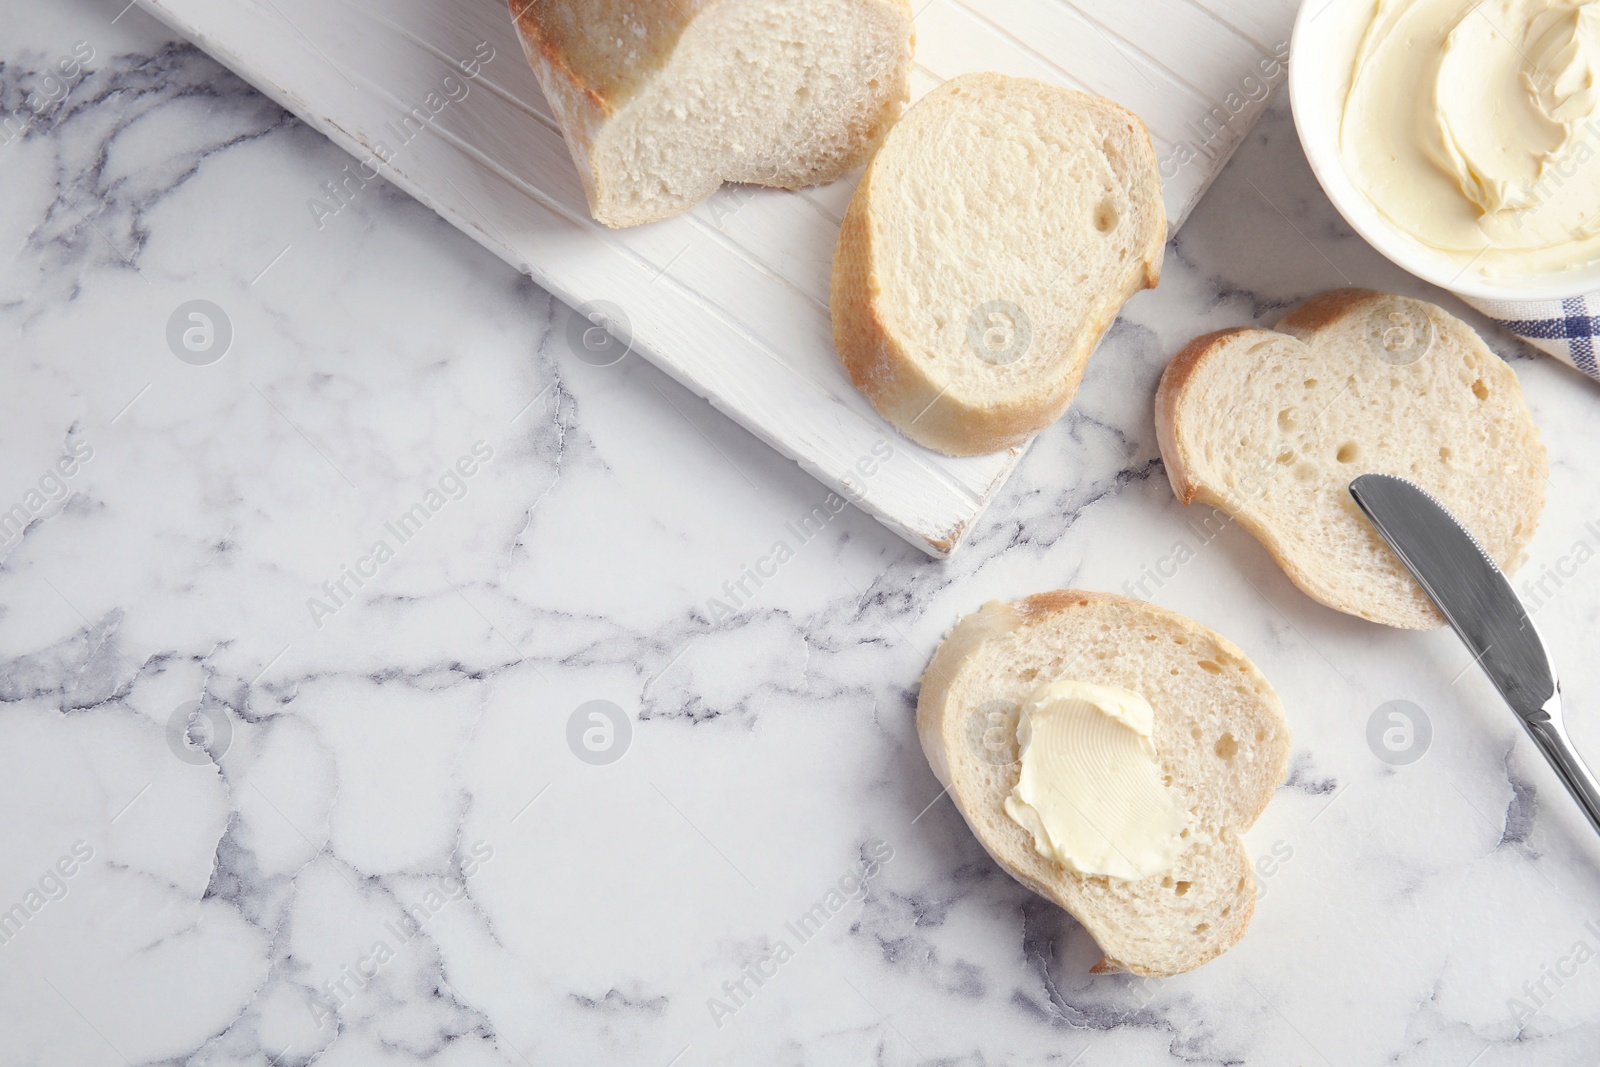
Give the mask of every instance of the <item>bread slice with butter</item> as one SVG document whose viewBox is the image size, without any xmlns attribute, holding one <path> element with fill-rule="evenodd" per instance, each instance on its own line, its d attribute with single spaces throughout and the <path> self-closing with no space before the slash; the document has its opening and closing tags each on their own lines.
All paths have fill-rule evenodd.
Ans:
<svg viewBox="0 0 1600 1067">
<path fill-rule="evenodd" d="M 742 182 L 790 189 L 830 181 L 865 162 L 908 99 L 913 38 L 912 13 L 908 0 L 509 0 L 519 35 L 575 162 L 594 218 L 610 227 L 630 226 L 681 214 L 714 192 L 722 182 Z"/>
<path fill-rule="evenodd" d="M 852 380 L 883 416 L 912 440 L 950 455 L 1002 452 L 1052 423 L 1069 407 L 1094 348 L 1129 296 L 1158 282 L 1166 228 L 1159 172 L 1149 133 L 1137 116 L 1108 100 L 1025 78 L 983 73 L 953 77 L 921 98 L 892 129 L 856 189 L 843 221 L 834 256 L 830 300 L 835 346 Z"/>
<path fill-rule="evenodd" d="M 1063 589 L 1010 603 L 992 602 L 960 620 L 943 640 L 922 680 L 917 710 L 917 732 L 932 768 L 984 848 L 1017 881 L 1072 913 L 1105 953 L 1095 971 L 1124 970 L 1147 976 L 1167 976 L 1195 968 L 1229 948 L 1242 936 L 1254 910 L 1254 883 L 1250 859 L 1240 835 L 1254 823 L 1286 775 L 1291 740 L 1281 704 L 1269 683 L 1239 649 L 1205 627 L 1167 609 L 1117 595 Z M 1133 879 L 1081 872 L 1041 852 L 1031 831 L 1006 811 L 1023 774 L 1016 728 L 1022 704 L 1042 686 L 1062 679 L 1108 686 L 1140 695 L 1153 711 L 1151 737 L 1162 783 L 1189 817 L 1175 861 L 1164 871 Z"/>
<path fill-rule="evenodd" d="M 1354 504 L 1347 490 L 1351 479 L 1365 472 L 1407 477 L 1431 493 L 1473 532 L 1488 553 L 1508 573 L 1519 564 L 1543 511 L 1548 470 L 1546 452 L 1513 372 L 1467 324 L 1424 300 L 1345 288 L 1314 296 L 1286 316 L 1275 330 L 1230 329 L 1196 338 L 1175 356 L 1163 374 L 1155 402 L 1157 436 L 1171 486 L 1182 503 L 1203 502 L 1228 512 L 1268 550 L 1292 581 L 1309 596 L 1337 610 L 1396 627 L 1422 629 L 1439 626 L 1445 620 Z"/>
</svg>

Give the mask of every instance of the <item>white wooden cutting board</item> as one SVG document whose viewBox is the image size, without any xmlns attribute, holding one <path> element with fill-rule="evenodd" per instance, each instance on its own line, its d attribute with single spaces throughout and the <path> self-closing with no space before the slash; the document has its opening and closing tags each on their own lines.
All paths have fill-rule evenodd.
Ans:
<svg viewBox="0 0 1600 1067">
<path fill-rule="evenodd" d="M 590 221 L 572 161 L 514 34 L 505 0 L 138 0 L 142 6 L 361 160 L 383 145 L 393 152 L 383 175 L 573 307 L 602 300 L 622 310 L 638 352 L 919 547 L 937 557 L 952 552 L 1020 459 L 1021 451 L 955 460 L 923 449 L 899 436 L 851 386 L 832 349 L 827 301 L 832 246 L 855 179 L 800 192 L 728 187 L 686 217 L 625 231 L 610 231 Z M 1162 166 L 1167 214 L 1175 230 L 1254 121 L 1283 72 L 1295 0 L 917 0 L 915 97 L 959 72 L 990 70 L 1027 75 L 1114 98 L 1149 124 Z M 402 119 L 420 105 L 425 122 L 401 146 Z M 469 80 L 457 66 L 492 51 Z M 861 462 L 884 454 L 884 440 L 894 447 L 888 463 Z"/>
</svg>

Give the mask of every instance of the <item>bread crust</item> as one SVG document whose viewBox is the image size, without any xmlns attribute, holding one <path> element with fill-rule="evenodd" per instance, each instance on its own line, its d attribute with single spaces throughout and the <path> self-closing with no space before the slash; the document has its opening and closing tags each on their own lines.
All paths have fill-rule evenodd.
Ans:
<svg viewBox="0 0 1600 1067">
<path fill-rule="evenodd" d="M 1157 621 L 1199 643 L 1209 642 L 1249 668 L 1249 678 L 1260 685 L 1262 711 L 1277 723 L 1278 733 L 1257 754 L 1268 763 L 1263 779 L 1272 782 L 1244 807 L 1238 824 L 1224 829 L 1234 833 L 1242 877 L 1251 878 L 1248 856 L 1238 835 L 1255 823 L 1287 773 L 1289 745 L 1287 722 L 1276 694 L 1244 654 L 1224 638 L 1191 619 L 1155 605 L 1114 594 L 1064 589 L 1039 593 L 1014 602 L 991 602 L 959 620 L 941 643 L 921 681 L 916 714 L 917 733 L 931 767 L 991 859 L 1022 885 L 1073 914 L 1107 954 L 1093 968 L 1094 974 L 1121 971 L 1163 977 L 1201 966 L 1238 942 L 1252 917 L 1256 898 L 1247 885 L 1229 897 L 1225 913 L 1213 915 L 1215 935 L 1200 946 L 1184 945 L 1159 958 L 1119 957 L 1106 947 L 1117 940 L 1114 933 L 1073 888 L 1097 880 L 1049 863 L 1030 852 L 1019 856 L 986 834 L 977 813 L 985 802 L 995 800 L 983 787 L 952 774 L 950 748 L 961 728 L 951 717 L 963 710 L 952 706 L 951 690 L 966 668 L 1009 635 L 1068 612 L 1114 610 Z M 1050 871 L 1052 878 L 1035 877 L 1026 867 Z"/>
<path fill-rule="evenodd" d="M 1174 494 L 1185 506 L 1198 501 L 1228 513 L 1265 548 L 1289 579 L 1307 595 L 1333 609 L 1377 623 L 1405 629 L 1431 629 L 1443 625 L 1445 620 L 1412 582 L 1412 586 L 1421 606 L 1416 612 L 1401 613 L 1376 610 L 1367 602 L 1345 596 L 1321 571 L 1300 561 L 1276 528 L 1260 520 L 1247 509 L 1235 506 L 1221 487 L 1210 485 L 1198 476 L 1190 442 L 1194 437 L 1182 414 L 1188 393 L 1201 370 L 1242 338 L 1257 336 L 1266 341 L 1291 339 L 1302 344 L 1312 344 L 1319 334 L 1395 300 L 1410 301 L 1430 314 L 1454 321 L 1453 316 L 1429 303 L 1367 289 L 1345 288 L 1323 292 L 1304 301 L 1281 319 L 1276 330 L 1230 328 L 1199 336 L 1181 348 L 1164 370 L 1156 393 L 1154 411 L 1158 443 Z M 1521 516 L 1522 540 L 1512 546 L 1512 557 L 1499 562 L 1509 570 L 1534 533 L 1543 504 L 1542 484 L 1536 502 Z M 1521 401 L 1515 373 L 1495 359 L 1501 368 L 1500 383 L 1514 392 L 1531 429 L 1531 419 Z M 1534 441 L 1542 461 L 1543 449 L 1534 430 Z"/>
<path fill-rule="evenodd" d="M 1147 129 L 1136 115 L 1112 101 L 1063 89 L 1053 90 L 1126 126 L 1140 161 L 1130 170 L 1138 186 L 1131 196 L 1158 206 L 1147 215 L 1141 255 L 1127 264 L 1123 276 L 1109 287 L 1115 295 L 1079 330 L 1066 371 L 1049 391 L 1037 396 L 1018 396 L 1001 405 L 969 406 L 945 394 L 886 321 L 878 301 L 885 288 L 879 273 L 873 213 L 874 198 L 893 194 L 883 188 L 882 153 L 874 157 L 850 201 L 835 249 L 830 295 L 835 348 L 853 383 L 886 419 L 915 442 L 951 456 L 990 454 L 1020 446 L 1030 436 L 1057 420 L 1070 407 L 1092 352 L 1131 295 L 1158 284 L 1166 231 L 1157 158 Z M 929 97 L 956 85 L 995 86 L 1008 81 L 1042 83 L 995 74 L 967 74 L 948 82 Z"/>
<path fill-rule="evenodd" d="M 1159 382 L 1155 400 L 1155 425 L 1159 448 L 1174 495 L 1185 505 L 1192 503 L 1201 487 L 1191 478 L 1187 446 L 1174 432 L 1178 404 L 1185 389 L 1200 366 L 1209 355 L 1230 339 L 1252 331 L 1246 328 L 1229 328 L 1202 335 L 1190 341 L 1174 356 L 1165 369 Z"/>
<path fill-rule="evenodd" d="M 1342 319 L 1355 313 L 1364 313 L 1376 303 L 1391 299 L 1390 294 L 1364 288 L 1348 287 L 1321 292 L 1307 299 L 1283 316 L 1277 325 L 1276 330 L 1303 340 L 1314 333 L 1337 324 Z"/>
<path fill-rule="evenodd" d="M 579 174 L 593 218 L 613 228 L 636 225 L 676 215 L 688 207 L 637 212 L 620 211 L 612 177 L 596 164 L 596 146 L 611 121 L 644 86 L 667 66 L 682 35 L 695 20 L 720 5 L 743 0 L 508 0 L 519 38 L 560 127 Z M 858 165 L 882 139 L 909 94 L 909 64 L 912 41 L 908 38 L 898 85 L 886 91 L 886 106 L 863 127 L 848 131 L 856 152 L 833 162 L 807 161 L 759 183 L 793 189 L 831 181 Z M 858 0 L 862 6 L 893 10 L 909 27 L 912 16 L 910 0 Z"/>
<path fill-rule="evenodd" d="M 663 67 L 679 37 L 696 15 L 720 0 L 508 0 L 516 27 L 534 66 L 545 68 L 589 105 L 607 116 L 651 74 Z M 639 27 L 642 33 L 624 33 L 631 23 Z"/>
</svg>

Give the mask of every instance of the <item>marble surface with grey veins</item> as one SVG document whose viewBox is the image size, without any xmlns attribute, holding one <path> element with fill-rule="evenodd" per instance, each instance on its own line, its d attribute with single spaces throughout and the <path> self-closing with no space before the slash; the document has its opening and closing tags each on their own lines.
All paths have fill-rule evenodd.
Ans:
<svg viewBox="0 0 1600 1067">
<path fill-rule="evenodd" d="M 1161 287 L 1135 298 L 1098 353 L 1070 415 L 1046 432 L 952 563 L 925 558 L 638 358 L 597 368 L 567 350 L 565 309 L 416 203 L 377 182 L 319 231 L 305 202 L 347 162 L 337 149 L 122 0 L 0 4 L 1 240 L 0 541 L 0 1065 L 236 1064 L 1075 1064 L 1592 1065 L 1600 1051 L 1600 845 L 1452 635 L 1383 630 L 1309 602 L 1237 528 L 1208 536 L 1169 492 L 1151 426 L 1151 396 L 1163 362 L 1194 333 L 1274 320 L 1303 296 L 1346 282 L 1448 299 L 1403 276 L 1342 225 L 1311 177 L 1280 98 L 1169 248 Z M 1281 691 L 1294 729 L 1293 773 L 1248 839 L 1263 864 L 1256 919 L 1243 943 L 1199 971 L 1163 982 L 1087 974 L 1097 951 L 1076 923 L 999 872 L 940 793 L 911 728 L 918 676 L 944 629 L 986 600 L 1067 585 L 1144 595 L 1230 635 Z M 1600 564 L 1596 387 L 1490 331 L 1519 375 L 1551 453 L 1550 503 L 1524 571 L 1563 674 L 1576 743 L 1600 758 Z M 1409 763 L 1367 738 L 1398 707 L 1414 725 Z"/>
</svg>

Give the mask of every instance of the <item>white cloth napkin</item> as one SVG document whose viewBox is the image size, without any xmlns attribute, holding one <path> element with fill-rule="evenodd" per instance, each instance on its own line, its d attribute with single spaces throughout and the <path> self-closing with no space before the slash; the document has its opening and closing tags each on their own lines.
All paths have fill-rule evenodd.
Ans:
<svg viewBox="0 0 1600 1067">
<path fill-rule="evenodd" d="M 1500 301 L 1462 297 L 1465 301 L 1492 319 L 1498 324 L 1528 341 L 1532 345 L 1570 364 L 1593 379 L 1600 381 L 1600 372 L 1596 360 L 1597 343 L 1600 339 L 1600 293 L 1554 301 Z"/>
</svg>

